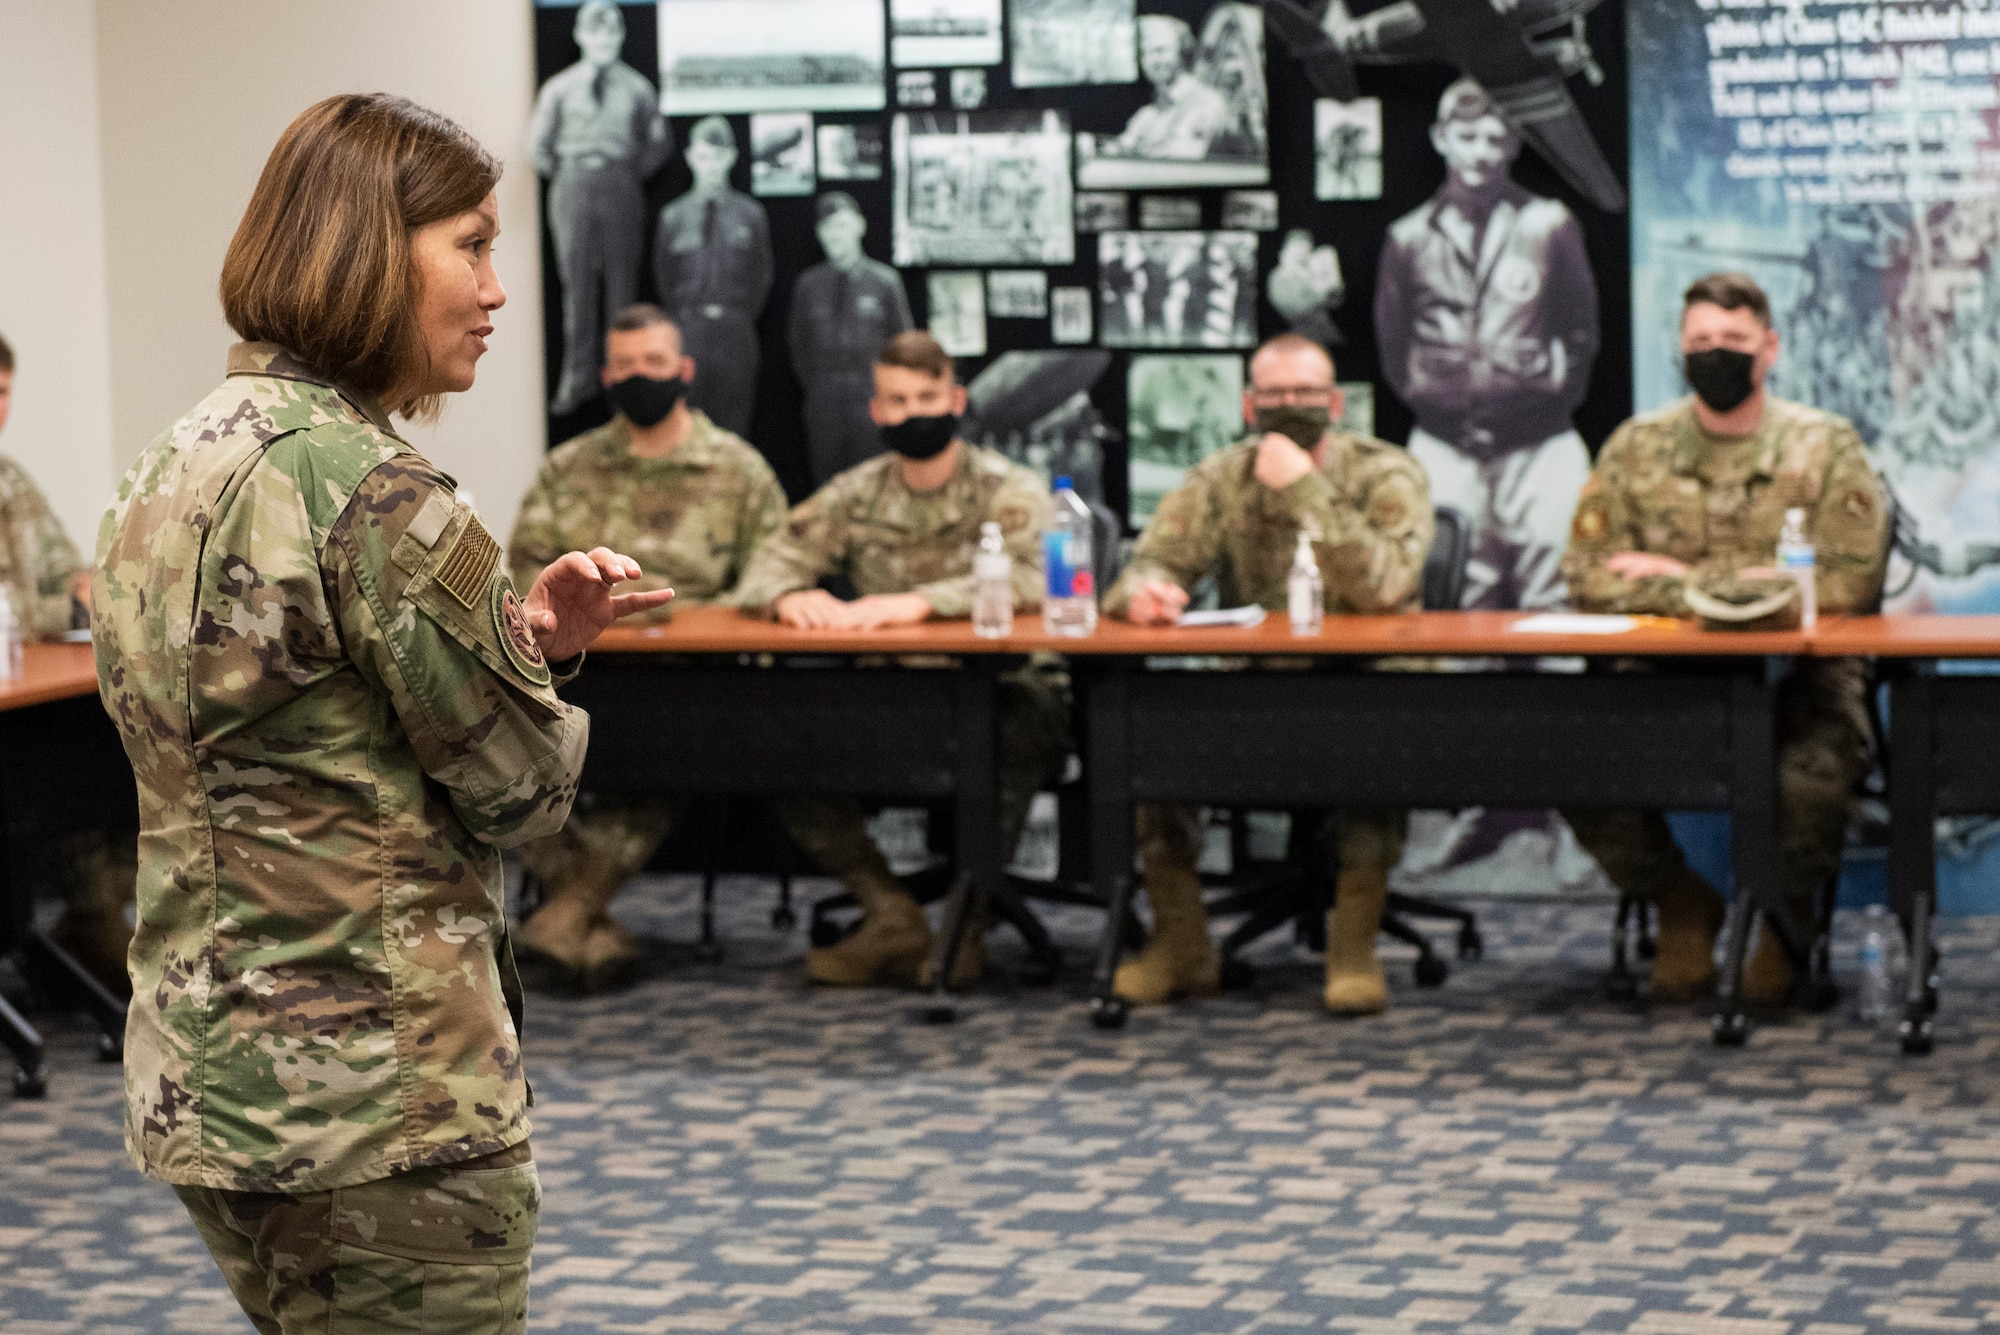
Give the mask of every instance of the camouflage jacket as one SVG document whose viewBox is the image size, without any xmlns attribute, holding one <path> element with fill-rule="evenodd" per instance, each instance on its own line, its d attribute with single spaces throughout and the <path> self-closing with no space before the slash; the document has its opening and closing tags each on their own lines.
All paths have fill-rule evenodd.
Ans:
<svg viewBox="0 0 2000 1335">
<path fill-rule="evenodd" d="M 493 1153 L 529 1136 L 517 1024 L 519 990 L 507 944 L 498 848 L 558 830 L 569 812 L 587 739 L 587 717 L 558 700 L 492 540 L 446 478 L 394 434 L 372 399 L 333 388 L 270 344 L 237 344 L 226 381 L 140 455 L 101 526 L 93 591 L 99 688 L 135 768 L 140 800 L 138 911 L 125 1056 L 128 1149 L 139 1168 L 172 1183 L 249 1190 L 312 1192 Z"/>
<path fill-rule="evenodd" d="M 1656 575 L 1634 580 L 1608 570 L 1606 562 L 1619 552 L 1636 551 L 1665 554 L 1692 567 L 1690 577 L 1698 579 L 1773 564 L 1786 508 L 1805 509 L 1808 535 L 1815 544 L 1818 607 L 1833 614 L 1871 605 L 1879 593 L 1886 563 L 1886 505 L 1862 441 L 1848 421 L 1827 413 L 1771 396 L 1759 431 L 1745 442 L 1722 442 L 1699 428 L 1690 399 L 1625 422 L 1606 442 L 1578 502 L 1563 568 L 1575 606 L 1592 611 L 1688 617 L 1682 595 L 1689 577 Z"/>
<path fill-rule="evenodd" d="M 919 592 L 930 602 L 935 617 L 956 618 L 971 615 L 972 565 L 983 521 L 998 521 L 1011 557 L 1016 608 L 1039 608 L 1044 590 L 1040 536 L 1049 512 L 1049 496 L 1039 476 L 994 451 L 961 442 L 961 463 L 943 487 L 921 494 L 907 488 L 896 455 L 885 453 L 841 473 L 792 510 L 786 526 L 760 546 L 730 602 L 768 616 L 784 594 L 815 587 L 822 576 L 845 575 L 861 595 Z"/>
<path fill-rule="evenodd" d="M 33 479 L 11 458 L 0 456 L 0 585 L 6 586 L 27 640 L 58 636 L 71 628 L 73 579 L 82 562 Z"/>
<path fill-rule="evenodd" d="M 758 544 L 782 525 L 786 498 L 774 474 L 761 455 L 739 437 L 718 427 L 697 410 L 687 437 L 666 457 L 646 458 L 632 454 L 630 424 L 621 416 L 553 450 L 522 504 L 509 545 L 509 562 L 517 588 L 530 588 L 542 569 L 566 552 L 606 545 L 638 561 L 646 575 L 623 587 L 633 591 L 672 586 L 676 601 L 634 621 L 667 621 L 673 607 L 713 602 L 736 584 Z"/>
<path fill-rule="evenodd" d="M 1213 572 L 1224 606 L 1255 604 L 1275 611 L 1287 606 L 1287 580 L 1301 529 L 1313 532 L 1327 611 L 1337 613 L 1381 613 L 1417 609 L 1421 600 L 1423 567 L 1433 538 L 1434 520 L 1425 472 L 1404 450 L 1371 438 L 1336 432 L 1329 438 L 1326 464 L 1279 492 L 1254 477 L 1259 437 L 1244 440 L 1203 460 L 1160 504 L 1104 605 L 1108 614 L 1124 615 L 1133 592 L 1146 580 L 1160 580 L 1188 588 Z"/>
</svg>

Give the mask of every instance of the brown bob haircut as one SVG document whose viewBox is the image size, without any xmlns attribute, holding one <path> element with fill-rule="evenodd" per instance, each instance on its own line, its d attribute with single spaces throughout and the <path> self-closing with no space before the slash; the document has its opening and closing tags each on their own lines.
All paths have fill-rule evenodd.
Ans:
<svg viewBox="0 0 2000 1335">
<path fill-rule="evenodd" d="M 1769 329 L 1772 325 L 1770 304 L 1767 295 L 1749 275 L 1739 272 L 1718 272 L 1699 278 L 1687 288 L 1683 296 L 1683 312 L 1697 304 L 1712 304 L 1730 311 L 1748 309 L 1764 328 Z"/>
<path fill-rule="evenodd" d="M 306 109 L 281 135 L 266 164 L 228 249 L 219 283 L 224 316 L 241 338 L 280 344 L 320 375 L 374 396 L 428 378 L 428 354 L 417 323 L 417 274 L 411 260 L 410 237 L 413 230 L 475 208 L 496 187 L 501 163 L 456 123 L 411 101 L 384 93 L 333 96 Z M 440 400 L 434 395 L 399 407 L 405 417 L 434 417 Z"/>
<path fill-rule="evenodd" d="M 934 336 L 925 330 L 906 330 L 889 339 L 874 358 L 877 365 L 909 369 L 937 378 L 952 379 L 955 375 L 954 361 Z"/>
</svg>

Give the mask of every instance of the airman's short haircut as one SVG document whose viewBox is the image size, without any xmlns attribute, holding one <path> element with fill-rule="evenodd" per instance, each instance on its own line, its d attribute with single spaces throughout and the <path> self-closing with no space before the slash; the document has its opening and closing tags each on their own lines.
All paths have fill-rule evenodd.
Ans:
<svg viewBox="0 0 2000 1335">
<path fill-rule="evenodd" d="M 1689 308 L 1697 304 L 1712 304 L 1729 311 L 1748 309 L 1765 329 L 1772 327 L 1770 302 L 1765 292 L 1750 276 L 1742 272 L 1724 271 L 1703 276 L 1689 286 L 1683 296 L 1683 319 Z"/>
<path fill-rule="evenodd" d="M 955 363 L 934 336 L 926 330 L 908 330 L 891 337 L 874 358 L 877 365 L 910 369 L 936 378 L 951 379 L 955 378 Z"/>
<path fill-rule="evenodd" d="M 616 312 L 607 326 L 607 333 L 620 332 L 634 332 L 655 327 L 664 327 L 672 329 L 678 342 L 682 336 L 679 325 L 660 307 L 652 303 L 640 302 L 626 305 Z"/>
<path fill-rule="evenodd" d="M 697 144 L 706 144 L 734 152 L 738 150 L 738 143 L 728 119 L 724 115 L 716 114 L 705 117 L 696 123 L 690 130 L 690 146 Z"/>
<path fill-rule="evenodd" d="M 312 105 L 287 127 L 270 154 L 226 254 L 219 285 L 225 319 L 242 339 L 282 345 L 315 372 L 368 394 L 380 395 L 400 385 L 429 383 L 428 353 L 417 320 L 419 274 L 411 258 L 411 236 L 417 229 L 474 209 L 495 189 L 502 164 L 454 121 L 400 97 L 380 93 L 336 95 Z M 403 416 L 423 418 L 436 414 L 437 395 L 401 406 Z"/>
<path fill-rule="evenodd" d="M 1249 364 L 1253 377 L 1258 361 L 1268 353 L 1278 355 L 1301 353 L 1311 353 L 1323 359 L 1327 366 L 1330 380 L 1337 378 L 1334 359 L 1330 351 L 1322 344 L 1304 335 L 1294 332 L 1285 332 L 1266 340 L 1252 355 Z"/>
<path fill-rule="evenodd" d="M 0 373 L 11 373 L 15 368 L 15 360 L 13 350 L 4 337 L 0 337 Z"/>
</svg>

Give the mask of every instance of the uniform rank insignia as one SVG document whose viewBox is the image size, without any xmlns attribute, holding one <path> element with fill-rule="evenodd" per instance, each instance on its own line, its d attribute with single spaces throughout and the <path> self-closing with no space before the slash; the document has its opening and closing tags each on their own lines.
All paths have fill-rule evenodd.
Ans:
<svg viewBox="0 0 2000 1335">
<path fill-rule="evenodd" d="M 543 686 L 553 681 L 545 657 L 527 622 L 523 603 L 509 583 L 501 582 L 494 585 L 492 604 L 495 625 L 501 642 L 511 662 L 528 679 Z"/>
<path fill-rule="evenodd" d="M 450 547 L 441 556 L 436 567 L 435 580 L 462 605 L 470 610 L 484 593 L 501 556 L 501 549 L 476 516 L 470 516 Z"/>
</svg>

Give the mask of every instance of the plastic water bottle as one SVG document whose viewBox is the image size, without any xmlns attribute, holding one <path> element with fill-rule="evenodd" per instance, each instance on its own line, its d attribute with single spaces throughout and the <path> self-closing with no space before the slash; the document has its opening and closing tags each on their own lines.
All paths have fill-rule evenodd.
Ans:
<svg viewBox="0 0 2000 1335">
<path fill-rule="evenodd" d="M 1860 949 L 1861 981 L 1856 1006 L 1856 1017 L 1862 1024 L 1877 1025 L 1896 1012 L 1897 1006 L 1897 962 L 1900 957 L 1901 935 L 1900 926 L 1892 921 L 1881 904 L 1869 904 L 1864 912 L 1864 933 Z"/>
<path fill-rule="evenodd" d="M 24 638 L 22 623 L 12 601 L 11 592 L 6 586 L 0 584 L 0 681 L 18 681 L 23 674 Z"/>
<path fill-rule="evenodd" d="M 1043 610 L 1045 630 L 1051 635 L 1085 636 L 1094 632 L 1097 620 L 1092 543 L 1093 516 L 1075 491 L 1070 476 L 1059 476 L 1055 484 L 1055 513 L 1043 535 L 1046 590 Z"/>
<path fill-rule="evenodd" d="M 1801 508 L 1790 508 L 1785 511 L 1783 528 L 1777 546 L 1777 564 L 1780 571 L 1792 577 L 1798 584 L 1800 595 L 1801 627 L 1809 629 L 1816 624 L 1817 609 L 1816 594 L 1816 551 L 1805 531 L 1805 511 Z"/>
<path fill-rule="evenodd" d="M 980 544 L 973 563 L 972 623 L 975 634 L 984 638 L 1001 638 L 1011 634 L 1013 619 L 1012 558 L 1005 549 L 1000 524 L 989 521 L 982 524 Z"/>
<path fill-rule="evenodd" d="M 1321 572 L 1312 546 L 1313 534 L 1303 528 L 1299 533 L 1295 554 L 1287 582 L 1289 616 L 1292 632 L 1297 635 L 1318 635 L 1322 629 L 1324 618 L 1324 587 Z"/>
</svg>

